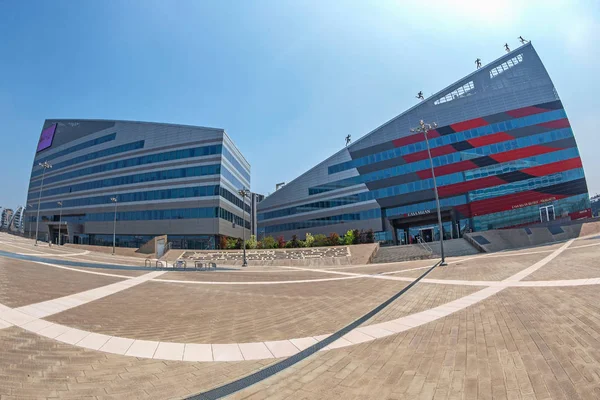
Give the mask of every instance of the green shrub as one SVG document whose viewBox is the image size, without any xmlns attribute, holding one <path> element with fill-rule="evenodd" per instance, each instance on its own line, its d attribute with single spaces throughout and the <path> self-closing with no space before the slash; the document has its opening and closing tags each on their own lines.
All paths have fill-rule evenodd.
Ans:
<svg viewBox="0 0 600 400">
<path fill-rule="evenodd" d="M 257 240 L 255 235 L 251 235 L 249 239 L 246 241 L 246 248 L 249 249 L 256 249 L 258 244 Z"/>
<path fill-rule="evenodd" d="M 314 236 L 313 240 L 312 247 L 320 247 L 327 246 L 328 244 L 328 239 L 325 235 L 321 234 L 318 234 Z"/>
<path fill-rule="evenodd" d="M 315 239 L 314 238 L 311 233 L 306 233 L 305 242 L 305 247 L 311 247 L 313 244 Z"/>
<path fill-rule="evenodd" d="M 354 229 L 356 230 L 353 230 L 353 239 L 352 244 L 359 244 L 360 242 L 360 233 L 358 229 Z"/>
<path fill-rule="evenodd" d="M 226 244 L 225 248 L 228 249 L 235 249 L 239 247 L 237 247 L 238 239 L 236 238 L 228 237 L 226 240 Z"/>
<path fill-rule="evenodd" d="M 264 238 L 262 242 L 262 247 L 265 249 L 269 249 L 278 248 L 277 243 L 273 237 L 272 236 L 268 236 Z"/>
<path fill-rule="evenodd" d="M 354 231 L 352 230 L 348 230 L 344 236 L 342 240 L 344 245 L 349 245 L 353 244 L 354 240 Z"/>
<path fill-rule="evenodd" d="M 369 229 L 366 233 L 366 243 L 374 243 L 374 233 L 372 229 Z"/>
<path fill-rule="evenodd" d="M 293 235 L 291 240 L 287 243 L 290 244 L 291 249 L 292 248 L 296 248 L 303 247 L 301 244 L 300 240 L 298 240 L 297 235 Z M 286 244 L 286 247 L 289 247 L 288 246 Z"/>
</svg>

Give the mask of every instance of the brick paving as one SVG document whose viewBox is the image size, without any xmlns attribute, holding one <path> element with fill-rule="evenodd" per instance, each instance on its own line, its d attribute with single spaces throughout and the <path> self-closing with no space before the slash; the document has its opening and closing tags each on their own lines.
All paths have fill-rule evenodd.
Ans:
<svg viewBox="0 0 600 400">
<path fill-rule="evenodd" d="M 199 363 L 154 360 L 114 355 L 85 349 L 50 340 L 15 327 L 0 330 L 0 396 L 1 400 L 32 398 L 109 399 L 125 399 L 146 398 L 151 399 L 180 398 L 200 391 L 212 386 L 221 385 L 274 362 L 274 360 L 237 362 Z"/>
<path fill-rule="evenodd" d="M 600 309 L 596 306 L 600 299 L 597 289 L 512 289 L 505 290 L 483 302 L 439 320 L 403 333 L 363 344 L 316 354 L 284 372 L 233 395 L 231 399 L 483 399 L 595 399 L 600 397 Z M 573 302 L 564 302 L 572 296 L 576 297 Z"/>
<path fill-rule="evenodd" d="M 10 307 L 17 307 L 69 295 L 120 281 L 120 278 L 75 272 L 34 263 L 0 257 L 0 303 Z"/>
<path fill-rule="evenodd" d="M 600 277 L 600 246 L 593 246 L 565 251 L 554 260 L 539 270 L 524 279 L 525 280 L 554 280 L 567 279 L 565 276 L 565 271 L 568 271 L 568 279 L 574 279 L 595 278 Z M 582 240 L 574 243 L 573 246 L 585 244 L 590 244 Z M 576 252 L 576 257 L 573 257 L 574 252 Z"/>
<path fill-rule="evenodd" d="M 227 343 L 277 340 L 325 334 L 336 330 L 367 312 L 406 286 L 406 282 L 360 278 L 347 280 L 304 284 L 248 285 L 202 285 L 148 282 L 100 300 L 48 317 L 49 321 L 89 331 L 128 338 L 190 343 Z"/>
<path fill-rule="evenodd" d="M 569 287 L 509 287 L 473 305 L 403 332 L 337 349 L 317 353 L 278 374 L 229 397 L 241 399 L 600 399 L 600 292 L 597 285 Z M 168 272 L 159 278 L 249 281 L 248 285 L 181 283 L 151 281 L 45 318 L 72 327 L 129 338 L 196 343 L 227 343 L 289 339 L 335 331 L 405 287 L 408 282 L 366 278 L 358 278 L 324 282 L 277 284 L 283 280 L 345 277 L 318 271 L 253 267 L 243 272 Z M 66 344 L 14 327 L 0 329 L 0 398 L 92 398 L 97 399 L 180 398 L 216 387 L 266 367 L 277 360 L 202 363 L 157 360 L 115 355 Z M 0 303 L 14 307 L 51 299 L 116 282 L 121 279 L 83 273 L 0 257 Z M 536 263 L 564 244 L 556 244 L 467 260 L 434 270 L 427 278 L 493 281 L 502 280 Z M 364 325 L 384 322 L 429 309 L 480 291 L 480 286 L 419 283 Z M 596 239 L 575 241 L 569 248 L 524 280 L 547 280 L 600 278 L 599 247 L 574 247 L 600 242 Z M 431 264 L 431 260 L 392 264 L 328 270 L 334 272 L 373 274 L 418 268 Z M 422 269 L 388 276 L 418 276 L 426 270 Z M 125 274 L 132 271 L 105 269 L 107 273 Z M 270 281 L 276 284 L 251 284 L 257 281 Z"/>
<path fill-rule="evenodd" d="M 273 281 L 289 281 L 298 280 L 321 279 L 331 279 L 332 275 L 318 272 L 289 270 L 279 271 L 279 270 L 264 272 L 253 272 L 251 270 L 240 272 L 228 272 L 206 271 L 193 271 L 169 272 L 156 279 L 163 280 L 207 281 L 216 282 L 240 282 Z"/>
<path fill-rule="evenodd" d="M 487 280 L 491 281 L 498 280 L 502 280 L 534 264 L 548 255 L 550 253 L 542 253 L 538 254 L 522 255 L 507 257 L 488 257 L 484 256 L 469 260 L 452 263 L 447 267 L 437 268 L 426 277 L 429 279 L 447 279 L 472 281 Z M 416 277 L 422 274 L 421 270 L 397 274 L 393 276 L 412 277 Z"/>
</svg>

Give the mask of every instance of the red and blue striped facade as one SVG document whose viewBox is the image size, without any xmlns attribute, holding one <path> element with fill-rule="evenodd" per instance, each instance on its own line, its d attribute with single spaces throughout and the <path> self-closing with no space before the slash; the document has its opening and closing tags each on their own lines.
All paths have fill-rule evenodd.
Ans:
<svg viewBox="0 0 600 400">
<path fill-rule="evenodd" d="M 454 121 L 427 132 L 442 210 L 453 223 L 451 229 L 460 231 L 464 226 L 476 230 L 496 229 L 544 222 L 540 217 L 540 207 L 553 206 L 552 218 L 575 219 L 591 216 L 588 192 L 583 168 L 570 122 L 546 72 L 531 46 L 527 47 L 519 57 L 514 80 L 505 68 L 503 85 L 513 90 L 492 90 L 484 86 L 500 81 L 479 70 L 471 79 L 472 94 L 441 105 L 430 101 L 400 115 L 412 125 L 427 111 L 449 110 L 457 114 L 469 114 L 462 108 L 472 110 L 478 101 L 501 104 L 487 109 L 498 110 L 462 120 L 448 116 Z M 430 162 L 423 133 L 394 136 L 388 128 L 392 121 L 366 136 L 372 144 L 366 145 L 366 140 L 341 152 L 286 186 L 286 192 L 272 194 L 259 208 L 259 232 L 272 235 L 337 232 L 344 233 L 347 229 L 372 227 L 376 231 L 389 233 L 399 225 L 430 224 L 434 220 L 435 202 Z M 538 98 L 551 100 L 527 104 L 533 81 L 540 86 L 537 79 L 545 85 Z M 501 106 L 509 103 L 521 105 L 517 107 Z M 301 194 L 301 198 L 294 198 L 294 191 Z M 377 140 L 385 134 L 388 140 Z M 432 221 L 425 216 L 431 213 Z"/>
</svg>

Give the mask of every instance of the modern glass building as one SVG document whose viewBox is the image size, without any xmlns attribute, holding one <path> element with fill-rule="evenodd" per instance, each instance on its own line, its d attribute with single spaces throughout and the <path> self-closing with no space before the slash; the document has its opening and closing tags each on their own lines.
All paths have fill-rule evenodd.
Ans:
<svg viewBox="0 0 600 400">
<path fill-rule="evenodd" d="M 581 160 L 566 112 L 551 79 L 532 45 L 526 44 L 433 95 L 348 146 L 263 200 L 258 207 L 259 235 L 285 236 L 336 232 L 341 235 L 350 229 L 373 229 L 380 241 L 408 243 L 418 234 L 426 240 L 439 240 L 433 182 L 424 134 L 410 132 L 422 119 L 427 123 L 436 122 L 438 127 L 428 134 L 440 198 L 445 238 L 458 237 L 467 229 L 477 231 L 518 226 L 560 219 L 575 219 L 591 216 L 589 196 Z"/>
<path fill-rule="evenodd" d="M 28 194 L 26 216 L 26 229 L 35 231 L 38 200 L 40 204 L 39 239 L 56 242 L 60 223 L 63 242 L 98 245 L 111 245 L 116 209 L 116 241 L 118 246 L 138 247 L 155 236 L 167 234 L 173 248 L 216 248 L 220 235 L 242 238 L 242 229 L 246 228 L 246 238 L 250 233 L 250 200 L 246 199 L 244 213 L 242 199 L 238 192 L 241 187 L 250 188 L 250 166 L 223 129 L 154 123 L 95 120 L 45 120 L 34 160 Z M 45 162 L 52 166 L 44 171 L 39 164 Z"/>
</svg>

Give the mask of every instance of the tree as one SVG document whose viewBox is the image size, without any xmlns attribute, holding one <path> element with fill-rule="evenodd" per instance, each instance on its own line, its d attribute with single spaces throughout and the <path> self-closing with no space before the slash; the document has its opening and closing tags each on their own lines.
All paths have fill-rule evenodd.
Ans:
<svg viewBox="0 0 600 400">
<path fill-rule="evenodd" d="M 227 247 L 227 242 L 228 238 L 225 236 L 223 235 L 219 237 L 219 248 L 222 249 L 226 249 Z"/>
</svg>

